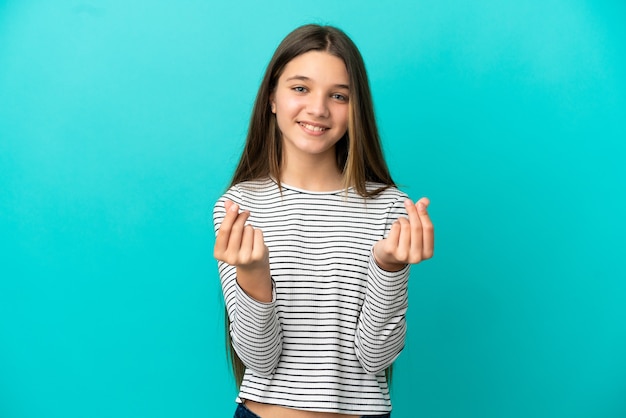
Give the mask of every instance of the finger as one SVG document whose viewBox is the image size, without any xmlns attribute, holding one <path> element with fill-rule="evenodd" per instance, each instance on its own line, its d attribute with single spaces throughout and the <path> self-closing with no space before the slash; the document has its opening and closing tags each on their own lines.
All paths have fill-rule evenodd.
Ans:
<svg viewBox="0 0 626 418">
<path fill-rule="evenodd" d="M 416 205 L 411 201 L 406 199 L 405 204 L 409 218 L 410 226 L 410 242 L 409 253 L 407 263 L 418 263 L 422 258 L 422 226 Z"/>
<path fill-rule="evenodd" d="M 231 229 L 233 224 L 239 215 L 240 206 L 230 201 L 225 201 L 224 206 L 226 210 L 224 217 L 220 226 L 220 230 L 224 229 L 228 231 Z"/>
<path fill-rule="evenodd" d="M 409 198 L 404 201 L 404 205 L 407 211 L 408 219 L 411 224 L 416 223 L 414 222 L 419 222 L 419 217 L 416 206 Z"/>
<path fill-rule="evenodd" d="M 422 197 L 416 202 L 417 204 L 421 203 L 422 204 L 427 208 L 430 204 L 430 200 L 426 197 Z"/>
<path fill-rule="evenodd" d="M 237 254 L 241 247 L 241 242 L 243 238 L 243 235 L 245 224 L 250 214 L 247 210 L 239 214 L 233 223 L 230 233 L 227 250 L 231 254 Z"/>
<path fill-rule="evenodd" d="M 399 240 L 401 231 L 401 227 L 399 222 L 396 220 L 392 225 L 390 229 L 389 233 L 386 239 L 386 242 L 387 246 L 394 249 L 398 247 Z"/>
<path fill-rule="evenodd" d="M 217 234 L 214 249 L 214 254 L 215 258 L 222 260 L 223 255 L 227 250 L 233 224 L 237 218 L 239 213 L 239 206 L 230 201 L 226 200 L 224 204 L 226 211 L 226 213 L 223 219 Z"/>
<path fill-rule="evenodd" d="M 242 237 L 241 242 L 237 256 L 237 262 L 243 264 L 248 264 L 251 260 L 251 256 L 253 251 L 254 235 L 254 228 L 250 225 L 245 225 L 243 229 Z"/>
<path fill-rule="evenodd" d="M 387 237 L 377 242 L 373 248 L 375 260 L 380 265 L 383 263 L 395 263 L 395 252 L 397 248 L 400 235 L 401 227 L 399 221 L 394 221 L 391 226 Z"/>
<path fill-rule="evenodd" d="M 427 211 L 427 208 L 430 203 L 429 199 L 423 198 L 418 201 L 416 205 L 418 214 L 422 225 L 422 255 L 424 259 L 431 258 L 434 254 L 434 227 L 429 215 Z"/>
<path fill-rule="evenodd" d="M 409 259 L 410 250 L 411 244 L 411 225 L 408 219 L 404 217 L 399 217 L 397 220 L 400 226 L 400 234 L 396 251 L 396 263 L 407 263 Z"/>
<path fill-rule="evenodd" d="M 255 260 L 262 260 L 266 257 L 267 249 L 264 241 L 263 232 L 259 229 L 254 229 L 254 239 L 252 251 L 252 258 Z"/>
</svg>

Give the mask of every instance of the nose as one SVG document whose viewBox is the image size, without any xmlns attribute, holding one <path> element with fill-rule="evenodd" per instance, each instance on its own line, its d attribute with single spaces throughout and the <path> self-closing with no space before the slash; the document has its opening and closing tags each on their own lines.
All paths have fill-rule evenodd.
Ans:
<svg viewBox="0 0 626 418">
<path fill-rule="evenodd" d="M 327 97 L 321 94 L 312 94 L 309 96 L 309 100 L 307 104 L 307 113 L 313 116 L 317 117 L 324 118 L 329 116 L 329 110 L 327 101 Z"/>
</svg>

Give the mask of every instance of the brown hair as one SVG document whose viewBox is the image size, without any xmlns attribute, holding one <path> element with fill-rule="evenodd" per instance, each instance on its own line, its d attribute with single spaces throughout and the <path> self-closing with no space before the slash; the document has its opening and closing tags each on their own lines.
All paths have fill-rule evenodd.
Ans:
<svg viewBox="0 0 626 418">
<path fill-rule="evenodd" d="M 368 78 L 362 56 L 354 43 L 343 31 L 334 27 L 309 24 L 297 28 L 286 36 L 277 48 L 268 65 L 256 97 L 250 121 L 245 146 L 231 182 L 231 186 L 244 181 L 272 177 L 280 184 L 280 173 L 282 154 L 281 135 L 274 115 L 271 111 L 270 98 L 285 67 L 293 59 L 309 51 L 324 51 L 340 58 L 345 64 L 350 82 L 348 128 L 346 134 L 336 143 L 336 159 L 338 168 L 343 174 L 344 188 L 353 187 L 360 196 L 372 197 L 391 186 L 395 186 L 384 158 L 374 112 Z M 228 314 L 226 316 L 227 346 L 237 386 L 242 382 L 245 367 L 232 347 L 230 339 Z M 379 187 L 368 190 L 367 181 L 378 183 Z M 391 366 L 386 372 L 390 380 Z"/>
<path fill-rule="evenodd" d="M 374 114 L 373 104 L 366 71 L 362 57 L 356 46 L 344 32 L 337 28 L 329 26 L 305 25 L 296 29 L 286 36 L 276 50 L 267 68 L 259 89 L 253 109 L 245 145 L 241 158 L 231 181 L 231 186 L 243 181 L 273 176 L 280 184 L 280 167 L 282 155 L 281 137 L 275 117 L 270 108 L 270 98 L 285 67 L 292 59 L 309 51 L 324 51 L 336 56 L 344 61 L 350 79 L 348 131 L 336 144 L 336 155 L 338 167 L 343 174 L 345 188 L 354 187 L 359 194 L 365 197 L 370 197 L 395 184 L 392 179 L 384 158 Z M 366 185 L 367 181 L 381 183 L 382 187 L 368 191 Z"/>
</svg>

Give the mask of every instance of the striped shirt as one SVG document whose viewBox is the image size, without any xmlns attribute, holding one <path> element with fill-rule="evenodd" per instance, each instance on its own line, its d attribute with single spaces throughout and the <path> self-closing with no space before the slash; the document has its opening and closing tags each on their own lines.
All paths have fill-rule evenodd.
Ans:
<svg viewBox="0 0 626 418">
<path fill-rule="evenodd" d="M 218 265 L 224 298 L 231 325 L 230 331 L 233 347 L 245 365 L 246 371 L 237 401 L 245 399 L 299 409 L 360 415 L 382 414 L 392 410 L 385 372 L 403 349 L 406 330 L 407 290 L 409 266 L 398 272 L 388 272 L 377 266 L 372 253 L 372 246 L 387 234 L 393 222 L 400 216 L 407 216 L 404 204 L 407 195 L 392 186 L 372 198 L 363 198 L 352 189 L 329 192 L 311 192 L 282 184 L 282 192 L 272 178 L 240 183 L 230 188 L 214 206 L 214 225 L 217 232 L 225 215 L 224 200 L 231 200 L 250 212 L 248 223 L 262 230 L 270 256 L 270 270 L 273 283 L 273 300 L 267 304 L 252 299 L 237 284 L 235 267 L 222 262 Z M 367 187 L 376 188 L 382 185 L 371 183 Z"/>
</svg>

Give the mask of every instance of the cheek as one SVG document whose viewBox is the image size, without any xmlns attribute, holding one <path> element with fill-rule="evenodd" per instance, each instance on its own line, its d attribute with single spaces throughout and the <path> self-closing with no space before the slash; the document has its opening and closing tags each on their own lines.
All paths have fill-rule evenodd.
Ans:
<svg viewBox="0 0 626 418">
<path fill-rule="evenodd" d="M 299 112 L 299 107 L 297 101 L 291 99 L 281 98 L 277 98 L 276 103 L 275 101 L 276 107 L 275 115 L 278 128 L 282 134 L 286 129 L 289 130 L 293 120 L 296 119 Z"/>
<path fill-rule="evenodd" d="M 278 96 L 275 101 L 276 107 L 276 113 L 279 114 L 279 113 L 288 115 L 298 111 L 301 107 L 298 98 L 290 97 Z"/>
<path fill-rule="evenodd" d="M 338 110 L 336 114 L 336 120 L 347 129 L 349 116 L 349 110 L 348 106 L 341 106 Z"/>
</svg>

